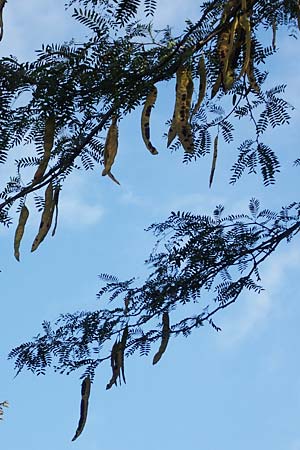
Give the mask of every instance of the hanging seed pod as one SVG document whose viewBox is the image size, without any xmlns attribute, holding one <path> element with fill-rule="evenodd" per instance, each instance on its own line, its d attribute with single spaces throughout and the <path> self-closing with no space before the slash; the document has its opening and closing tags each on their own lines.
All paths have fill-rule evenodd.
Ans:
<svg viewBox="0 0 300 450">
<path fill-rule="evenodd" d="M 51 155 L 51 151 L 53 147 L 55 131 L 55 117 L 56 116 L 52 115 L 47 117 L 45 121 L 44 142 L 44 152 L 43 157 L 36 171 L 33 179 L 34 183 L 38 182 L 41 179 L 45 172 Z"/>
<path fill-rule="evenodd" d="M 217 134 L 214 140 L 214 148 L 212 164 L 211 169 L 209 181 L 209 187 L 211 187 L 213 181 L 216 164 L 218 152 L 218 136 Z"/>
<path fill-rule="evenodd" d="M 260 92 L 260 89 L 258 84 L 257 83 L 254 73 L 253 63 L 251 61 L 250 63 L 247 70 L 247 74 L 248 80 L 250 84 L 251 89 L 258 93 Z"/>
<path fill-rule="evenodd" d="M 169 147 L 175 138 L 177 134 L 177 123 L 176 118 L 179 114 L 180 104 L 180 98 L 181 96 L 179 87 L 181 83 L 182 70 L 178 69 L 176 73 L 176 85 L 175 90 L 176 94 L 175 99 L 175 104 L 174 109 L 171 126 L 170 126 L 169 130 L 168 135 L 167 147 Z"/>
<path fill-rule="evenodd" d="M 225 92 L 231 89 L 234 82 L 234 67 L 235 67 L 233 63 L 236 56 L 236 45 L 238 45 L 236 38 L 240 34 L 238 33 L 239 19 L 237 15 L 233 21 L 230 28 L 229 47 L 228 52 L 225 59 L 222 73 L 223 87 Z"/>
<path fill-rule="evenodd" d="M 194 151 L 194 147 L 193 138 L 189 121 L 191 103 L 193 91 L 193 82 L 191 72 L 189 69 L 182 67 L 178 69 L 181 73 L 179 80 L 180 82 L 178 87 L 179 93 L 179 107 L 175 111 L 175 117 L 177 134 L 180 141 L 185 151 L 190 153 Z"/>
<path fill-rule="evenodd" d="M 46 236 L 51 226 L 54 209 L 53 198 L 53 187 L 52 182 L 50 182 L 45 192 L 45 204 L 41 219 L 39 230 L 37 235 L 32 245 L 31 252 L 35 251 Z"/>
<path fill-rule="evenodd" d="M 152 144 L 150 140 L 150 119 L 151 111 L 156 101 L 157 95 L 157 89 L 154 85 L 152 90 L 148 95 L 145 102 L 142 113 L 141 118 L 141 124 L 142 136 L 145 144 L 150 153 L 154 155 L 158 154 L 158 152 L 154 146 Z"/>
<path fill-rule="evenodd" d="M 163 325 L 162 332 L 162 338 L 160 346 L 158 351 L 154 356 L 153 361 L 153 365 L 157 363 L 161 358 L 167 347 L 168 342 L 170 334 L 169 319 L 169 315 L 167 312 L 163 313 L 162 321 Z"/>
<path fill-rule="evenodd" d="M 2 40 L 3 36 L 3 9 L 6 2 L 6 0 L 0 0 L 0 41 Z"/>
<path fill-rule="evenodd" d="M 20 255 L 19 249 L 20 247 L 20 243 L 23 236 L 26 223 L 29 216 L 29 212 L 28 208 L 24 205 L 23 205 L 20 212 L 19 220 L 18 225 L 16 229 L 14 240 L 14 255 L 18 262 L 19 261 Z"/>
<path fill-rule="evenodd" d="M 104 148 L 104 168 L 102 174 L 102 176 L 108 175 L 110 171 L 115 159 L 117 153 L 118 145 L 118 133 L 117 120 L 115 116 L 112 117 L 112 122 L 109 128 Z"/>
<path fill-rule="evenodd" d="M 243 29 L 245 33 L 245 39 L 244 44 L 245 48 L 244 53 L 244 61 L 240 73 L 236 79 L 240 79 L 247 71 L 251 60 L 251 26 L 250 21 L 246 14 L 242 14 L 240 18 L 240 24 Z"/>
<path fill-rule="evenodd" d="M 237 15 L 230 25 L 229 30 L 229 34 L 228 45 L 225 52 L 224 59 L 222 62 L 222 76 L 223 88 L 226 93 L 232 86 L 234 81 L 234 72 L 233 68 L 230 63 L 231 63 L 233 52 L 234 52 L 235 44 L 236 33 L 239 22 Z"/>
<path fill-rule="evenodd" d="M 176 127 L 175 113 L 173 113 L 173 115 L 171 125 L 169 129 L 168 134 L 167 147 L 169 147 L 175 138 L 177 134 Z"/>
<path fill-rule="evenodd" d="M 277 28 L 276 19 L 274 18 L 272 22 L 272 46 L 275 51 L 276 49 L 276 38 Z"/>
<path fill-rule="evenodd" d="M 121 371 L 123 380 L 126 385 L 125 373 L 124 368 L 124 357 L 128 335 L 128 325 L 125 326 L 127 327 L 125 327 L 122 335 L 120 344 L 121 356 Z"/>
<path fill-rule="evenodd" d="M 223 72 L 224 68 L 226 68 L 226 61 L 228 57 L 229 50 L 230 44 L 230 26 L 228 25 L 220 34 L 218 41 L 217 48 L 222 73 Z"/>
<path fill-rule="evenodd" d="M 207 79 L 206 77 L 206 73 L 205 60 L 203 56 L 201 56 L 199 62 L 198 68 L 198 72 L 200 77 L 200 82 L 199 89 L 198 98 L 193 110 L 193 114 L 194 114 L 198 111 L 203 100 L 205 96 Z"/>
<path fill-rule="evenodd" d="M 221 85 L 222 77 L 221 73 L 220 72 L 213 86 L 211 95 L 211 99 L 213 99 L 219 90 L 219 89 Z"/>
<path fill-rule="evenodd" d="M 120 348 L 119 343 L 116 339 L 116 341 L 113 346 L 111 352 L 111 360 L 112 376 L 109 382 L 106 387 L 107 390 L 111 388 L 113 384 L 117 385 L 117 380 L 120 375 L 121 364 L 120 355 L 119 356 Z"/>
<path fill-rule="evenodd" d="M 82 432 L 84 428 L 86 422 L 88 410 L 88 405 L 90 393 L 91 385 L 90 377 L 88 376 L 83 380 L 81 390 L 81 396 L 80 417 L 79 422 L 74 436 L 71 441 L 75 441 L 79 436 Z"/>
<path fill-rule="evenodd" d="M 55 188 L 53 198 L 53 207 L 55 210 L 55 218 L 54 225 L 52 233 L 52 237 L 54 236 L 56 231 L 58 219 L 58 203 L 60 190 L 60 186 L 58 184 Z"/>
</svg>

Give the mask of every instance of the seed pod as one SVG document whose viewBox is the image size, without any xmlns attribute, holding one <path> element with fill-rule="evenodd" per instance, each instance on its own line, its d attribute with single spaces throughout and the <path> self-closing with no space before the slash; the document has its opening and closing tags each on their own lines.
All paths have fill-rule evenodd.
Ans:
<svg viewBox="0 0 300 450">
<path fill-rule="evenodd" d="M 120 369 L 121 367 L 120 362 L 120 358 L 118 354 L 120 349 L 119 345 L 119 341 L 118 343 L 117 339 L 113 346 L 111 352 L 111 360 L 112 376 L 109 382 L 106 387 L 107 390 L 111 388 L 113 384 L 117 385 L 117 378 L 120 377 Z"/>
<path fill-rule="evenodd" d="M 44 154 L 42 159 L 35 173 L 33 181 L 35 183 L 39 181 L 45 173 L 48 163 L 50 159 L 52 147 L 53 147 L 55 131 L 55 117 L 56 116 L 52 115 L 47 117 L 45 121 L 44 142 Z"/>
<path fill-rule="evenodd" d="M 170 334 L 169 319 L 169 315 L 166 311 L 164 314 L 163 312 L 162 323 L 163 321 L 162 338 L 161 343 L 158 351 L 154 356 L 153 361 L 153 365 L 157 363 L 161 358 L 167 347 L 168 342 Z"/>
<path fill-rule="evenodd" d="M 60 190 L 60 186 L 58 184 L 55 188 L 53 198 L 53 207 L 55 210 L 55 218 L 54 225 L 52 233 L 52 237 L 54 236 L 56 231 L 58 219 L 58 203 Z"/>
<path fill-rule="evenodd" d="M 176 128 L 178 137 L 183 147 L 186 152 L 193 152 L 194 148 L 193 138 L 189 121 L 191 101 L 192 97 L 193 89 L 193 82 L 191 72 L 190 70 L 184 67 L 180 67 L 178 70 L 179 74 L 178 93 L 179 100 L 176 106 L 175 113 Z"/>
<path fill-rule="evenodd" d="M 195 107 L 194 105 L 193 114 L 194 114 L 198 111 L 201 104 L 205 96 L 206 88 L 206 81 L 207 83 L 206 75 L 205 60 L 203 56 L 201 56 L 199 62 L 198 68 L 198 72 L 200 77 L 200 81 L 198 97 L 197 101 Z"/>
<path fill-rule="evenodd" d="M 250 21 L 246 14 L 242 14 L 240 18 L 240 24 L 243 29 L 245 33 L 245 37 L 244 44 L 245 42 L 244 59 L 243 65 L 240 72 L 240 73 L 236 79 L 240 79 L 247 71 L 251 60 L 251 26 Z"/>
<path fill-rule="evenodd" d="M 260 89 L 255 78 L 253 67 L 253 66 L 254 65 L 250 64 L 247 71 L 247 75 L 250 85 L 251 89 L 258 93 L 260 92 Z"/>
<path fill-rule="evenodd" d="M 0 0 L 0 41 L 2 40 L 3 36 L 3 9 L 6 2 L 6 0 Z"/>
<path fill-rule="evenodd" d="M 120 185 L 120 183 L 114 176 L 111 172 L 108 172 L 107 174 L 109 177 L 110 178 L 117 184 Z"/>
<path fill-rule="evenodd" d="M 157 89 L 154 85 L 153 88 L 147 97 L 144 105 L 141 117 L 141 124 L 142 136 L 145 144 L 150 153 L 154 155 L 158 154 L 158 152 L 154 146 L 152 144 L 150 140 L 150 119 L 151 111 L 156 101 L 157 95 Z"/>
<path fill-rule="evenodd" d="M 178 116 L 178 111 L 180 108 L 180 95 L 179 88 L 181 81 L 181 74 L 182 74 L 181 70 L 177 70 L 176 75 L 176 84 L 175 91 L 176 93 L 174 110 L 171 125 L 169 129 L 168 136 L 167 147 L 169 147 L 175 138 L 177 134 L 177 127 L 176 116 Z"/>
<path fill-rule="evenodd" d="M 81 396 L 80 417 L 79 422 L 74 436 L 71 441 L 75 441 L 79 436 L 82 432 L 84 428 L 86 422 L 88 410 L 88 405 L 90 393 L 91 385 L 91 381 L 89 376 L 88 376 L 83 380 L 81 390 Z"/>
<path fill-rule="evenodd" d="M 239 19 L 237 15 L 233 21 L 231 25 L 230 30 L 229 45 L 228 52 L 225 59 L 222 74 L 223 88 L 225 92 L 231 89 L 234 82 L 234 60 L 236 57 L 236 45 L 239 45 L 239 43 L 236 39 L 236 37 L 239 37 L 238 29 L 239 25 Z"/>
<path fill-rule="evenodd" d="M 218 135 L 217 135 L 214 140 L 214 148 L 212 164 L 211 169 L 209 182 L 209 186 L 210 188 L 213 180 L 216 164 L 217 157 L 218 151 Z"/>
<path fill-rule="evenodd" d="M 277 28 L 276 19 L 274 18 L 272 22 L 272 46 L 275 51 L 276 48 L 276 36 Z"/>
<path fill-rule="evenodd" d="M 118 128 L 116 122 L 116 116 L 112 117 L 112 122 L 109 128 L 104 148 L 104 168 L 102 173 L 102 177 L 103 176 L 107 175 L 110 171 L 115 159 L 117 153 L 118 145 Z"/>
<path fill-rule="evenodd" d="M 16 229 L 14 240 L 14 255 L 18 262 L 19 261 L 20 255 L 19 249 L 21 240 L 23 236 L 26 223 L 29 216 L 29 212 L 28 208 L 24 205 L 23 205 L 20 212 L 19 220 L 18 225 Z"/>
<path fill-rule="evenodd" d="M 124 355 L 126 347 L 126 344 L 128 336 L 128 325 L 125 326 L 127 327 L 125 327 L 122 335 L 120 344 L 121 356 L 121 371 L 123 380 L 126 385 L 125 373 L 124 368 Z"/>
<path fill-rule="evenodd" d="M 31 252 L 35 251 L 46 236 L 51 226 L 53 215 L 54 210 L 53 197 L 53 189 L 52 182 L 50 182 L 45 192 L 45 204 L 41 219 L 39 230 L 37 235 L 32 245 Z"/>
<path fill-rule="evenodd" d="M 220 72 L 213 86 L 211 95 L 211 99 L 213 99 L 219 90 L 219 89 L 221 85 L 222 77 L 221 73 Z"/>
</svg>

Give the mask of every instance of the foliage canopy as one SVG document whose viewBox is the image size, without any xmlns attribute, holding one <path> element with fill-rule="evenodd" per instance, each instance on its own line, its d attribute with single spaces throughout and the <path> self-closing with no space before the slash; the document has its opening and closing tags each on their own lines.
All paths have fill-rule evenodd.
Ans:
<svg viewBox="0 0 300 450">
<path fill-rule="evenodd" d="M 186 21 L 186 27 L 179 36 L 174 36 L 170 27 L 155 31 L 152 24 L 136 20 L 140 0 L 73 0 L 66 6 L 73 9 L 73 18 L 88 28 L 90 33 L 85 42 L 44 45 L 33 62 L 20 62 L 13 56 L 1 58 L 0 103 L 0 163 L 7 164 L 14 147 L 22 145 L 29 153 L 16 161 L 16 173 L 10 176 L 0 193 L 0 221 L 5 226 L 12 224 L 11 213 L 15 207 L 20 214 L 15 236 L 15 257 L 20 258 L 20 245 L 30 211 L 26 205 L 27 198 L 34 197 L 36 208 L 41 214 L 41 223 L 31 250 L 35 250 L 47 236 L 54 218 L 53 235 L 57 226 L 59 194 L 66 180 L 74 170 L 89 170 L 104 164 L 103 174 L 119 183 L 111 171 L 118 149 L 118 122 L 142 104 L 141 132 L 147 148 L 154 156 L 158 153 L 150 138 L 151 110 L 159 94 L 160 82 L 176 79 L 174 117 L 168 121 L 167 144 L 173 152 L 183 148 L 183 162 L 188 163 L 213 152 L 209 184 L 213 182 L 220 134 L 226 142 L 234 142 L 234 119 L 244 119 L 253 125 L 253 139 L 246 139 L 238 148 L 230 182 L 235 184 L 246 171 L 260 174 L 265 185 L 273 184 L 280 167 L 279 157 L 263 140 L 267 128 L 289 123 L 291 106 L 283 97 L 285 85 L 263 89 L 268 74 L 263 65 L 276 51 L 277 30 L 283 26 L 293 36 L 297 35 L 300 19 L 300 6 L 298 0 L 212 0 L 201 3 L 198 22 Z M 43 322 L 43 333 L 12 350 L 8 358 L 14 358 L 18 374 L 24 367 L 38 374 L 44 373 L 51 364 L 62 374 L 81 369 L 83 381 L 80 421 L 74 439 L 78 437 L 85 424 L 91 383 L 97 367 L 109 358 L 113 375 L 107 385 L 108 389 L 125 379 L 124 358 L 137 351 L 142 355 L 148 355 L 152 347 L 160 343 L 152 364 L 157 363 L 166 349 L 170 338 L 180 335 L 187 336 L 196 328 L 207 323 L 219 330 L 213 319 L 215 313 L 235 302 L 244 290 L 262 291 L 259 267 L 283 240 L 290 241 L 300 228 L 300 203 L 295 201 L 278 212 L 260 209 L 258 200 L 251 198 L 248 213 L 226 216 L 220 204 L 211 217 L 173 211 L 167 220 L 149 227 L 158 238 L 156 246 L 146 262 L 153 270 L 147 280 L 138 287 L 135 278 L 124 281 L 103 273 L 100 277 L 105 283 L 97 297 L 109 296 L 107 309 L 61 315 L 53 327 L 49 322 Z M 209 302 L 195 315 L 186 318 L 185 305 L 192 302 L 199 303 L 206 291 L 211 293 Z M 156 0 L 145 0 L 143 5 L 146 17 L 154 15 L 156 8 Z M 272 29 L 271 42 L 265 45 L 265 32 Z M 175 324 L 170 317 L 175 309 L 181 317 Z M 30 145 L 34 145 L 36 155 L 30 154 Z"/>
</svg>

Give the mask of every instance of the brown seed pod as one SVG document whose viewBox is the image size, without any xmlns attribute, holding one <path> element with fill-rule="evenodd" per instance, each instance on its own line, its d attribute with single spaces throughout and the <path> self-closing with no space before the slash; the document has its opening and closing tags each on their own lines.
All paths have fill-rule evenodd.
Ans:
<svg viewBox="0 0 300 450">
<path fill-rule="evenodd" d="M 200 84 L 199 89 L 198 98 L 193 110 L 193 114 L 194 114 L 198 111 L 203 100 L 205 96 L 207 79 L 206 76 L 205 60 L 203 56 L 201 56 L 199 62 L 198 68 L 198 72 L 200 77 Z"/>
<path fill-rule="evenodd" d="M 126 385 L 125 373 L 124 368 L 124 355 L 126 347 L 126 344 L 128 336 L 128 325 L 126 325 L 123 332 L 120 343 L 121 359 L 121 371 L 123 380 Z"/>
<path fill-rule="evenodd" d="M 213 86 L 211 95 L 211 99 L 213 99 L 219 90 L 219 89 L 221 85 L 222 78 L 221 71 L 218 75 L 218 76 Z"/>
<path fill-rule="evenodd" d="M 277 26 L 276 19 L 273 19 L 272 24 L 272 46 L 275 51 L 276 48 L 276 42 Z"/>
<path fill-rule="evenodd" d="M 17 228 L 16 229 L 14 240 L 14 255 L 18 262 L 19 261 L 20 255 L 19 249 L 20 247 L 20 243 L 23 236 L 26 223 L 29 216 L 29 211 L 28 209 L 24 204 L 21 209 Z"/>
<path fill-rule="evenodd" d="M 7 0 L 0 0 L 0 41 L 2 40 L 3 36 L 3 9 L 5 4 Z"/>
<path fill-rule="evenodd" d="M 179 74 L 178 85 L 178 95 L 176 94 L 176 101 L 178 96 L 178 102 L 176 102 L 175 117 L 177 134 L 180 141 L 183 147 L 186 152 L 193 152 L 194 148 L 193 138 L 189 121 L 191 102 L 193 91 L 193 83 L 191 71 L 183 66 L 178 69 Z"/>
<path fill-rule="evenodd" d="M 52 182 L 50 182 L 45 192 L 45 204 L 41 219 L 39 230 L 37 236 L 36 236 L 32 245 L 31 252 L 35 251 L 46 236 L 51 226 L 53 215 L 54 210 L 53 197 L 53 187 Z"/>
<path fill-rule="evenodd" d="M 248 67 L 247 72 L 248 81 L 249 81 L 251 89 L 258 93 L 260 92 L 260 89 L 255 78 L 253 65 L 252 61 L 251 61 Z"/>
<path fill-rule="evenodd" d="M 53 198 L 53 207 L 55 210 L 55 218 L 54 225 L 52 233 L 52 236 L 54 236 L 56 231 L 58 219 L 58 203 L 60 190 L 60 186 L 58 184 L 55 188 Z"/>
<path fill-rule="evenodd" d="M 110 171 L 115 159 L 117 153 L 118 145 L 118 131 L 117 120 L 115 116 L 112 117 L 112 122 L 109 128 L 104 148 L 104 168 L 102 174 L 103 176 L 107 175 Z"/>
<path fill-rule="evenodd" d="M 44 142 L 44 152 L 43 157 L 36 171 L 33 179 L 34 183 L 38 182 L 41 179 L 45 172 L 51 155 L 51 151 L 53 147 L 55 131 L 55 117 L 56 116 L 52 115 L 47 117 L 45 121 Z"/>
<path fill-rule="evenodd" d="M 218 152 L 218 136 L 217 134 L 214 140 L 214 148 L 212 164 L 211 169 L 209 181 L 209 187 L 211 187 L 213 180 L 216 164 Z"/>
<path fill-rule="evenodd" d="M 163 313 L 162 321 L 163 325 L 162 332 L 162 338 L 160 346 L 158 351 L 154 356 L 153 361 L 153 365 L 157 363 L 161 358 L 161 357 L 165 351 L 166 350 L 169 339 L 170 333 L 169 319 L 169 315 L 167 312 Z"/>
<path fill-rule="evenodd" d="M 170 126 L 169 130 L 168 135 L 167 147 L 169 147 L 175 138 L 177 134 L 177 124 L 176 117 L 178 116 L 178 112 L 180 108 L 180 94 L 179 87 L 181 83 L 181 78 L 182 72 L 183 71 L 178 69 L 176 73 L 176 85 L 175 90 L 176 94 L 175 99 L 175 104 L 174 109 L 171 126 Z"/>
<path fill-rule="evenodd" d="M 79 422 L 74 436 L 71 441 L 75 441 L 79 436 L 82 432 L 84 428 L 86 422 L 88 410 L 88 405 L 90 393 L 91 385 L 91 381 L 89 376 L 88 376 L 83 380 L 81 390 L 81 396 L 80 417 Z"/>
<path fill-rule="evenodd" d="M 158 154 L 158 152 L 154 146 L 152 144 L 150 140 L 150 121 L 151 111 L 156 101 L 157 95 L 157 89 L 154 85 L 153 88 L 147 97 L 144 105 L 141 117 L 141 124 L 142 136 L 145 144 L 150 153 L 154 155 Z"/>
<path fill-rule="evenodd" d="M 250 64 L 251 58 L 251 26 L 250 21 L 247 15 L 246 14 L 242 14 L 239 21 L 241 26 L 245 32 L 244 45 L 245 50 L 244 51 L 244 61 L 240 73 L 236 79 L 240 79 L 247 71 Z"/>
<path fill-rule="evenodd" d="M 111 360 L 112 376 L 109 382 L 106 387 L 107 390 L 111 388 L 113 384 L 117 385 L 117 380 L 120 376 L 121 362 L 119 353 L 120 351 L 120 344 L 116 339 L 116 341 L 113 346 L 111 352 Z"/>
<path fill-rule="evenodd" d="M 175 138 L 177 134 L 176 128 L 175 111 L 173 114 L 172 120 L 168 133 L 167 147 L 169 147 Z"/>
</svg>

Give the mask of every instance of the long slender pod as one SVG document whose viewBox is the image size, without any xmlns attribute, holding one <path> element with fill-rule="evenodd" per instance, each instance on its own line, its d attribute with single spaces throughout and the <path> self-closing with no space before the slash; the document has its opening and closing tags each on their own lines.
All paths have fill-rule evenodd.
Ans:
<svg viewBox="0 0 300 450">
<path fill-rule="evenodd" d="M 154 146 L 152 144 L 150 140 L 150 121 L 151 111 L 156 101 L 157 95 L 157 89 L 154 85 L 153 88 L 147 97 L 142 111 L 141 120 L 141 126 L 142 136 L 145 144 L 150 153 L 154 155 L 158 154 L 158 152 Z"/>
<path fill-rule="evenodd" d="M 91 385 L 91 381 L 89 376 L 88 376 L 83 380 L 81 390 L 81 396 L 80 417 L 79 422 L 74 436 L 71 441 L 75 441 L 83 431 L 87 418 L 88 409 L 88 405 L 90 393 Z"/>
<path fill-rule="evenodd" d="M 161 358 L 167 347 L 167 345 L 169 340 L 170 332 L 169 319 L 169 315 L 166 311 L 165 313 L 163 313 L 162 321 L 163 325 L 162 332 L 162 338 L 160 346 L 158 351 L 154 356 L 153 361 L 153 365 L 157 363 Z"/>
<path fill-rule="evenodd" d="M 18 262 L 20 259 L 20 252 L 19 250 L 21 241 L 23 236 L 26 223 L 29 216 L 29 212 L 28 208 L 24 205 L 23 205 L 20 212 L 19 220 L 18 225 L 16 229 L 14 240 L 14 255 Z"/>
<path fill-rule="evenodd" d="M 42 160 L 40 162 L 33 179 L 34 183 L 38 182 L 41 179 L 45 172 L 51 155 L 51 151 L 53 147 L 55 131 L 55 115 L 51 115 L 46 118 L 45 122 L 44 139 L 44 152 Z"/>
<path fill-rule="evenodd" d="M 214 148 L 212 164 L 211 169 L 209 181 L 209 187 L 211 187 L 213 181 L 216 164 L 218 152 L 218 135 L 217 135 L 214 140 Z"/>
<path fill-rule="evenodd" d="M 35 251 L 46 236 L 51 226 L 53 215 L 54 210 L 53 195 L 53 186 L 51 181 L 46 188 L 45 195 L 45 203 L 44 208 L 41 219 L 39 230 L 37 236 L 36 236 L 32 245 L 31 252 Z"/>
</svg>

